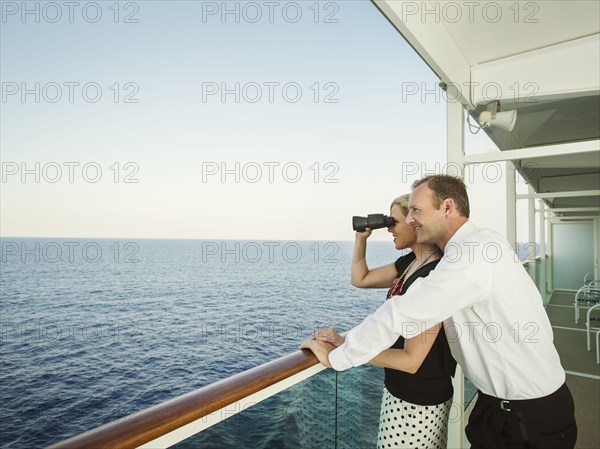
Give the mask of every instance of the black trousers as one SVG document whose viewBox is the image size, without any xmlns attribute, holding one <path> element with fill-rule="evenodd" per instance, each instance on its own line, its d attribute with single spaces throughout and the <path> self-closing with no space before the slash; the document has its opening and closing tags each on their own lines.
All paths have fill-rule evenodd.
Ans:
<svg viewBox="0 0 600 449">
<path fill-rule="evenodd" d="M 515 401 L 507 401 L 489 396 L 479 392 L 478 399 L 470 416 L 468 425 L 465 430 L 472 449 L 573 449 L 577 438 L 577 430 L 574 414 L 574 404 L 570 391 L 564 383 L 557 391 L 545 397 L 536 399 Z"/>
</svg>

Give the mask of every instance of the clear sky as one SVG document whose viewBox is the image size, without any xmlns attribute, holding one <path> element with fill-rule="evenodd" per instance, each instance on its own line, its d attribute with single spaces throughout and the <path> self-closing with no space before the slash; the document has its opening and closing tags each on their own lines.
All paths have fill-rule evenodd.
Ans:
<svg viewBox="0 0 600 449">
<path fill-rule="evenodd" d="M 2 2 L 1 57 L 2 100 L 1 105 L 1 236 L 147 238 L 352 240 L 350 216 L 387 211 L 392 198 L 409 191 L 410 183 L 428 171 L 440 171 L 445 162 L 445 102 L 440 94 L 421 95 L 426 89 L 434 93 L 438 79 L 369 0 L 327 2 L 207 2 L 195 1 L 77 2 L 73 7 L 61 2 Z M 481 183 L 471 190 L 473 218 L 477 223 L 504 231 L 504 181 Z M 494 147 L 481 132 L 477 139 L 467 134 L 467 152 L 489 151 Z M 375 238 L 390 239 L 382 230 Z M 416 85 L 420 94 L 407 95 Z"/>
</svg>

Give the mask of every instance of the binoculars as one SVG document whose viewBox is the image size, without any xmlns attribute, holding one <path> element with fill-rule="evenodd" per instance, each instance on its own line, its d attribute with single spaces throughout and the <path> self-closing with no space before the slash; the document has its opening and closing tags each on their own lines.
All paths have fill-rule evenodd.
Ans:
<svg viewBox="0 0 600 449">
<path fill-rule="evenodd" d="M 385 228 L 389 227 L 394 226 L 396 222 L 394 218 L 383 214 L 369 214 L 367 217 L 355 216 L 352 217 L 352 225 L 354 231 L 363 232 L 368 228 L 373 229 Z"/>
</svg>

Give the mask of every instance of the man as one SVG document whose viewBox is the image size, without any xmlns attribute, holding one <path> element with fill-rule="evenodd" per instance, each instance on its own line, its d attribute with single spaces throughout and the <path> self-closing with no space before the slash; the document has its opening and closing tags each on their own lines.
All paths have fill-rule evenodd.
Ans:
<svg viewBox="0 0 600 449">
<path fill-rule="evenodd" d="M 471 414 L 466 433 L 473 449 L 511 448 L 574 448 L 577 434 L 572 397 L 565 383 L 565 373 L 554 345 L 552 330 L 539 293 L 506 241 L 491 231 L 478 228 L 469 221 L 469 204 L 465 186 L 461 179 L 445 175 L 434 175 L 415 182 L 410 198 L 407 223 L 414 227 L 418 243 L 434 243 L 444 251 L 444 257 L 428 277 L 419 279 L 402 297 L 394 297 L 346 335 L 345 342 L 337 348 L 326 342 L 340 342 L 338 336 L 328 339 L 323 331 L 303 342 L 302 347 L 311 349 L 323 364 L 340 371 L 366 363 L 382 351 L 390 347 L 399 335 L 409 337 L 424 331 L 443 321 L 452 353 L 467 377 L 479 390 L 478 400 Z"/>
</svg>

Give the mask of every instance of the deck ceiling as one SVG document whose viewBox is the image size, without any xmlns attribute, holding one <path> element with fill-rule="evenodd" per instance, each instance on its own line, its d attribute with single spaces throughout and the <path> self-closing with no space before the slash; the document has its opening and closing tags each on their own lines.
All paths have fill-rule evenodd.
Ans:
<svg viewBox="0 0 600 449">
<path fill-rule="evenodd" d="M 567 154 L 545 157 L 529 157 L 512 159 L 520 173 L 537 193 L 563 193 L 543 200 L 552 208 L 588 208 L 572 212 L 557 211 L 556 216 L 600 217 L 600 194 L 589 193 L 600 190 L 600 1 L 447 2 L 434 1 L 371 0 L 447 87 L 446 96 L 464 104 L 473 123 L 490 102 L 499 100 L 503 111 L 517 109 L 517 124 L 511 132 L 496 128 L 484 130 L 501 151 L 558 146 L 567 147 Z M 582 196 L 564 196 L 565 192 L 587 191 Z M 577 153 L 569 154 L 569 144 L 577 146 Z"/>
</svg>

